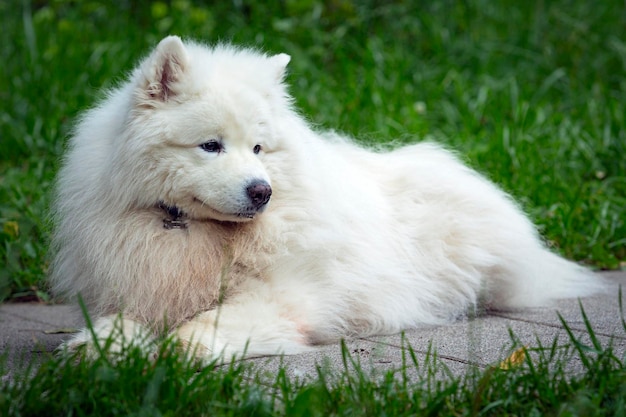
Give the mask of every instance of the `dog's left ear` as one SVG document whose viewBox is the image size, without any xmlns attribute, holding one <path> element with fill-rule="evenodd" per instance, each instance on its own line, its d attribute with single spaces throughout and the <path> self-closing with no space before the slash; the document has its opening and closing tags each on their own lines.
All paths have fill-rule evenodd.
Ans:
<svg viewBox="0 0 626 417">
<path fill-rule="evenodd" d="M 291 59 L 291 57 L 284 53 L 280 53 L 269 58 L 270 64 L 273 68 L 276 81 L 280 83 L 284 80 L 285 75 L 287 66 Z"/>
<path fill-rule="evenodd" d="M 166 102 L 177 94 L 177 85 L 180 81 L 188 64 L 188 57 L 186 49 L 180 38 L 176 36 L 168 36 L 161 41 L 149 57 L 144 61 L 139 70 L 138 100 L 140 104 L 150 107 L 154 107 L 158 102 Z"/>
</svg>

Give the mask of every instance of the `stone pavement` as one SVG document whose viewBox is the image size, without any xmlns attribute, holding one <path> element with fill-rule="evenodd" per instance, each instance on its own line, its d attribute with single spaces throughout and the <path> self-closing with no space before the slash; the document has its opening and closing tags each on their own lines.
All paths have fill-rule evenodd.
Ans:
<svg viewBox="0 0 626 417">
<path fill-rule="evenodd" d="M 468 368 L 485 368 L 499 363 L 511 353 L 512 345 L 511 330 L 522 344 L 529 347 L 550 346 L 555 338 L 564 342 L 569 339 L 557 314 L 559 312 L 577 337 L 584 342 L 589 339 L 578 300 L 562 300 L 550 308 L 531 309 L 513 312 L 490 312 L 475 318 L 461 320 L 446 326 L 429 327 L 408 331 L 403 335 L 396 335 L 346 340 L 346 346 L 352 357 L 360 362 L 362 368 L 376 372 L 402 368 L 403 358 L 412 366 L 410 357 L 404 347 L 411 346 L 419 362 L 424 361 L 430 349 L 437 352 L 437 356 L 454 375 L 464 374 Z M 68 331 L 82 325 L 70 306 L 62 305 L 49 305 L 38 303 L 0 303 L 0 351 L 9 354 L 5 370 L 10 371 L 24 361 L 38 361 L 51 354 L 60 343 L 71 336 Z M 623 312 L 619 306 L 619 288 L 623 287 L 626 293 L 626 270 L 600 273 L 612 288 L 608 294 L 581 299 L 582 304 L 597 337 L 605 345 L 611 342 L 619 356 L 623 358 L 626 351 L 626 330 L 622 323 Z M 279 366 L 285 366 L 289 377 L 315 377 L 317 366 L 329 368 L 343 368 L 342 352 L 339 343 L 322 347 L 315 352 L 291 356 L 258 358 L 252 359 L 262 371 L 270 375 L 276 372 Z M 572 370 L 580 369 L 580 364 L 572 363 Z"/>
</svg>

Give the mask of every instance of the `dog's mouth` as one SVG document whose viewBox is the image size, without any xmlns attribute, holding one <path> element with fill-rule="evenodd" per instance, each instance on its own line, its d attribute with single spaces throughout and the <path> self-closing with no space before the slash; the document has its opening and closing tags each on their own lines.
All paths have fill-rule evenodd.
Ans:
<svg viewBox="0 0 626 417">
<path fill-rule="evenodd" d="M 228 213 L 218 210 L 203 202 L 198 197 L 193 197 L 193 205 L 183 208 L 179 206 L 161 201 L 157 202 L 157 207 L 163 212 L 163 224 L 166 229 L 186 229 L 190 220 L 197 221 L 212 221 L 234 223 L 241 223 L 250 221 L 263 211 L 264 207 L 260 209 L 249 208 L 238 212 Z"/>
<path fill-rule="evenodd" d="M 216 220 L 220 221 L 237 222 L 248 221 L 254 219 L 262 210 L 257 210 L 250 208 L 246 210 L 230 213 L 225 212 L 218 210 L 211 206 L 205 203 L 196 197 L 194 197 L 194 203 L 199 204 L 201 207 L 203 212 L 206 213 L 208 212 L 208 219 Z"/>
</svg>

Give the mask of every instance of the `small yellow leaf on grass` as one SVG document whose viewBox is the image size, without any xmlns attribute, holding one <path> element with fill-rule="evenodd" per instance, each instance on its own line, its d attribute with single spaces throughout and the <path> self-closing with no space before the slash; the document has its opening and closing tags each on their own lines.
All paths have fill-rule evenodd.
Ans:
<svg viewBox="0 0 626 417">
<path fill-rule="evenodd" d="M 508 358 L 507 358 L 500 363 L 499 368 L 505 370 L 511 369 L 513 367 L 519 366 L 524 363 L 526 356 L 526 347 L 524 346 L 514 351 Z"/>
<path fill-rule="evenodd" d="M 4 223 L 3 228 L 4 233 L 8 235 L 13 238 L 17 237 L 19 233 L 19 224 L 15 221 L 8 221 Z"/>
</svg>

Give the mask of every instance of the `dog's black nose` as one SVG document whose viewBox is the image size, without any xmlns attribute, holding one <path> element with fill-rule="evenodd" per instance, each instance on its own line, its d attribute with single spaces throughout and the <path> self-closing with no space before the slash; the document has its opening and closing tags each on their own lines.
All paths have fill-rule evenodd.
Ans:
<svg viewBox="0 0 626 417">
<path fill-rule="evenodd" d="M 271 186 L 265 181 L 261 180 L 256 180 L 249 184 L 246 190 L 249 198 L 255 208 L 259 209 L 268 203 L 270 199 L 272 192 Z"/>
</svg>

